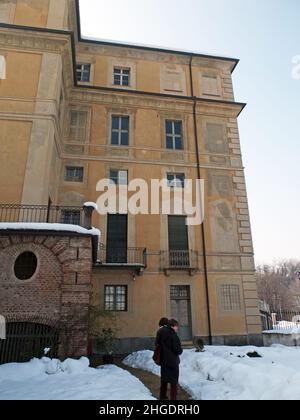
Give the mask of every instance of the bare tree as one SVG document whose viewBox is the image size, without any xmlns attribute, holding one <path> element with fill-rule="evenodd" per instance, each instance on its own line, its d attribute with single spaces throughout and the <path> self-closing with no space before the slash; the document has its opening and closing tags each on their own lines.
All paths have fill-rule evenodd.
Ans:
<svg viewBox="0 0 300 420">
<path fill-rule="evenodd" d="M 295 310 L 300 308 L 299 304 L 300 302 L 299 295 L 300 297 L 300 262 L 292 260 L 280 260 L 271 265 L 262 265 L 257 267 L 257 278 L 259 298 L 276 310 Z"/>
</svg>

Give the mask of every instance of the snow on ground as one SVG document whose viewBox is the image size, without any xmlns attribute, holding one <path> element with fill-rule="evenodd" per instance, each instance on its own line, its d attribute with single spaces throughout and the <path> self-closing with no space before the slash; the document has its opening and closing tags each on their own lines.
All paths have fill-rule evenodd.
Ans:
<svg viewBox="0 0 300 420">
<path fill-rule="evenodd" d="M 197 353 L 193 350 L 185 350 L 181 358 L 180 385 L 197 400 L 300 400 L 300 348 L 293 348 L 276 345 L 269 348 L 243 347 L 206 347 L 205 353 Z M 144 369 L 158 375 L 161 369 L 152 362 L 153 351 L 142 351 L 131 355 L 125 359 L 125 363 L 130 366 Z M 247 353 L 257 351 L 263 358 L 248 358 Z"/>
<path fill-rule="evenodd" d="M 0 400 L 153 400 L 150 391 L 136 378 L 129 373 L 115 366 L 106 366 L 95 369 L 89 368 L 89 361 L 86 357 L 79 360 L 68 359 L 62 363 L 57 360 L 44 358 L 42 359 L 34 359 L 28 363 L 18 364 L 8 364 L 0 366 Z"/>
</svg>

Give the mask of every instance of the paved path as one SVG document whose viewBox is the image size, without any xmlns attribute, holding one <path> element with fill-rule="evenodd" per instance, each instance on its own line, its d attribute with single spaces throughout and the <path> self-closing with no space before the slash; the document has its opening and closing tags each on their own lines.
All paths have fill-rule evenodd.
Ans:
<svg viewBox="0 0 300 420">
<path fill-rule="evenodd" d="M 160 389 L 160 378 L 153 374 L 140 369 L 131 368 L 123 364 L 121 360 L 116 360 L 116 365 L 121 368 L 128 371 L 131 374 L 139 379 L 151 392 L 153 396 L 159 399 Z M 180 386 L 178 389 L 178 400 L 184 401 L 187 400 L 191 400 L 191 398 Z"/>
</svg>

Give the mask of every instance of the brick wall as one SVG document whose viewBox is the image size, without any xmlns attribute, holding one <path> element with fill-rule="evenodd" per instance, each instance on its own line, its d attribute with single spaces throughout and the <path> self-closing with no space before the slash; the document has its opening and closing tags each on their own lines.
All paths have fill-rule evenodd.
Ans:
<svg viewBox="0 0 300 420">
<path fill-rule="evenodd" d="M 60 348 L 59 352 L 61 357 L 70 356 L 74 357 L 86 355 L 87 351 L 88 332 L 87 327 L 87 316 L 91 295 L 92 241 L 90 236 L 72 236 L 68 234 L 61 236 L 53 234 L 43 234 L 27 235 L 22 233 L 0 235 L 0 314 L 12 321 L 23 322 L 34 320 L 36 322 L 59 326 L 62 332 L 60 339 Z M 19 255 L 29 251 L 36 255 L 38 263 L 37 270 L 33 277 L 29 280 L 17 280 L 14 271 L 14 264 Z"/>
</svg>

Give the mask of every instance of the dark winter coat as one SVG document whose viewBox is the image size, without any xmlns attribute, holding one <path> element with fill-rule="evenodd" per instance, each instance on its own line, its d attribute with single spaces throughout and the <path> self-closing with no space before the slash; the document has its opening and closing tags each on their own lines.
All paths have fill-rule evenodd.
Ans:
<svg viewBox="0 0 300 420">
<path fill-rule="evenodd" d="M 168 327 L 163 327 L 158 331 L 157 338 L 157 342 L 161 347 L 161 378 L 162 382 L 174 384 L 178 384 L 179 376 L 179 371 L 180 359 L 179 357 L 183 352 L 180 340 L 176 332 L 172 328 Z"/>
</svg>

